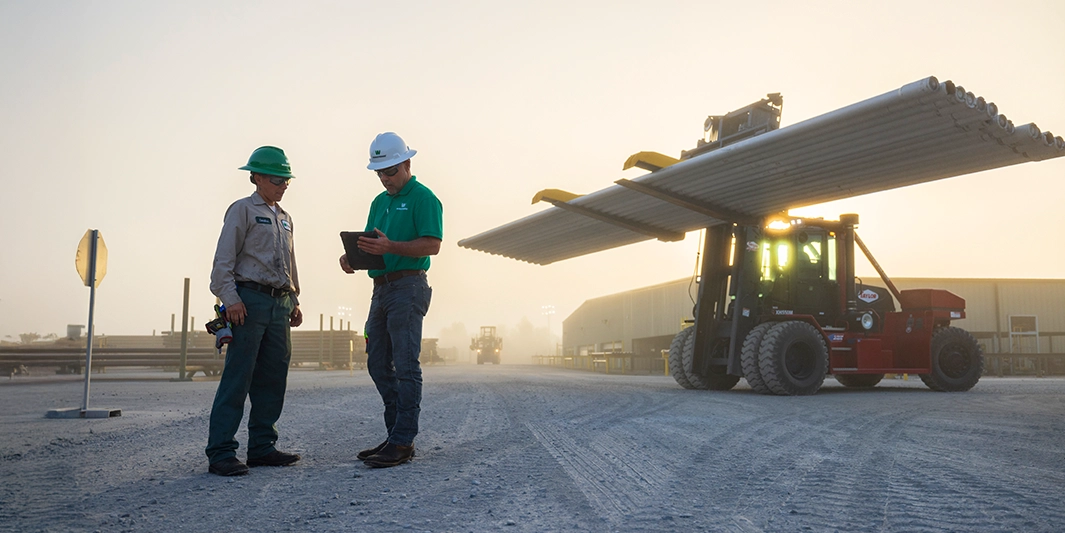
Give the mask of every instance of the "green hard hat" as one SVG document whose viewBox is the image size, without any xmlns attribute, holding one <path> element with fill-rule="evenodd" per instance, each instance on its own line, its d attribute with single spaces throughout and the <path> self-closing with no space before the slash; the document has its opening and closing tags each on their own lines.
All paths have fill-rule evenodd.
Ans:
<svg viewBox="0 0 1065 533">
<path fill-rule="evenodd" d="M 241 170 L 247 170 L 256 173 L 277 176 L 287 178 L 295 178 L 291 173 L 289 161 L 282 149 L 271 146 L 263 146 L 253 151 L 246 165 L 238 168 Z"/>
</svg>

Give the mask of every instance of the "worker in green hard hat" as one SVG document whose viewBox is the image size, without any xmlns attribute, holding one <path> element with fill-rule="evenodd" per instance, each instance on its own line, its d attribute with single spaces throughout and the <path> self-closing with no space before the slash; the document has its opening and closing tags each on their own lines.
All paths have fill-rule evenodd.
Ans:
<svg viewBox="0 0 1065 533">
<path fill-rule="evenodd" d="M 242 475 L 254 466 L 287 466 L 299 461 L 300 455 L 279 451 L 275 446 L 278 436 L 276 425 L 282 410 L 291 355 L 290 328 L 299 326 L 303 319 L 298 300 L 299 284 L 294 251 L 292 217 L 279 205 L 293 177 L 287 156 L 279 147 L 263 146 L 252 152 L 247 164 L 238 169 L 250 171 L 250 180 L 256 187 L 254 193 L 231 204 L 226 212 L 214 259 L 210 288 L 225 306 L 225 319 L 232 324 L 232 340 L 228 345 L 224 367 L 210 415 L 208 444 L 205 451 L 209 460 L 209 472 L 223 476 Z M 248 426 L 247 464 L 236 458 L 237 443 L 235 436 L 242 419 L 245 400 L 250 397 L 251 405 Z"/>
</svg>

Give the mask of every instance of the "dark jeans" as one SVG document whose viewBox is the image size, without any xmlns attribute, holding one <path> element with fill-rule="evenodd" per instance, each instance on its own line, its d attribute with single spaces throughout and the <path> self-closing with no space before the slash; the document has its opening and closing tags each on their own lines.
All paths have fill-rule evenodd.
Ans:
<svg viewBox="0 0 1065 533">
<path fill-rule="evenodd" d="M 251 407 L 248 423 L 248 457 L 261 457 L 273 451 L 278 435 L 275 423 L 279 418 L 283 407 L 291 350 L 289 316 L 294 308 L 291 298 L 287 295 L 278 298 L 250 289 L 238 287 L 237 291 L 247 310 L 244 325 L 233 325 L 233 340 L 228 344 L 223 371 L 211 411 L 208 444 L 205 451 L 211 463 L 234 456 L 239 445 L 235 437 L 243 415 L 245 400 L 250 397 Z"/>
<path fill-rule="evenodd" d="M 411 445 L 417 433 L 422 391 L 422 373 L 419 360 L 423 319 L 429 307 L 432 293 L 425 274 L 401 278 L 374 288 L 366 326 L 367 340 L 367 368 L 384 402 L 384 418 L 389 442 L 399 445 Z"/>
</svg>

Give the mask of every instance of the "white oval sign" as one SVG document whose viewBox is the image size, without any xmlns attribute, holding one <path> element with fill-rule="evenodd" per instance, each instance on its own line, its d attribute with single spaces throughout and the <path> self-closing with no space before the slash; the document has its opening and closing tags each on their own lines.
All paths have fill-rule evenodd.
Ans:
<svg viewBox="0 0 1065 533">
<path fill-rule="evenodd" d="M 865 289 L 858 294 L 859 299 L 868 303 L 871 303 L 879 299 L 879 294 L 869 289 Z"/>
</svg>

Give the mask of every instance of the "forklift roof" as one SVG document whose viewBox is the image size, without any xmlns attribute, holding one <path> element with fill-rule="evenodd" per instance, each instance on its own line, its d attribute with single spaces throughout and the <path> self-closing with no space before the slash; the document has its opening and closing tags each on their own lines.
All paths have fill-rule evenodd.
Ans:
<svg viewBox="0 0 1065 533">
<path fill-rule="evenodd" d="M 1016 127 L 997 107 L 959 86 L 930 77 L 867 100 L 683 160 L 631 180 L 618 180 L 616 184 L 585 196 L 560 197 L 545 191 L 536 197 L 553 203 L 553 207 L 458 242 L 460 246 L 538 264 L 545 264 L 654 238 L 666 241 L 681 240 L 686 232 L 724 223 L 754 220 L 789 209 L 1022 163 L 1065 156 L 1065 141 L 1031 124 Z"/>
</svg>

